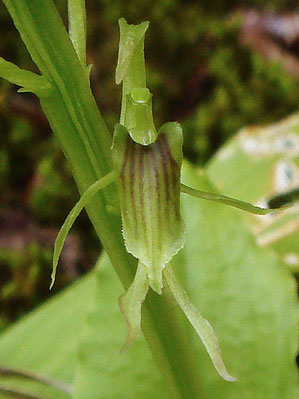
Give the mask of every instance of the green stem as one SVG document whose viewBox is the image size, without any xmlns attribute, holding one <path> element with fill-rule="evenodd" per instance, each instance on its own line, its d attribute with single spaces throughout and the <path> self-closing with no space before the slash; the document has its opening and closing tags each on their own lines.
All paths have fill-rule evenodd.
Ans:
<svg viewBox="0 0 299 399">
<path fill-rule="evenodd" d="M 97 180 L 111 171 L 112 167 L 110 148 L 112 139 L 98 110 L 91 92 L 86 72 L 79 60 L 55 6 L 52 0 L 3 0 L 9 11 L 31 56 L 43 75 L 53 84 L 53 94 L 48 97 L 40 97 L 42 107 L 54 132 L 59 139 L 66 157 L 70 163 L 79 191 L 82 193 Z M 146 308 L 142 322 L 143 330 L 154 358 L 161 370 L 174 397 L 187 399 L 199 398 L 198 379 L 195 373 L 196 367 L 194 353 L 186 335 L 185 324 L 181 322 L 177 312 L 165 297 L 150 293 L 145 302 Z M 108 213 L 107 206 L 112 199 L 118 199 L 117 186 L 113 184 L 94 196 L 87 206 L 87 212 L 116 272 L 127 290 L 136 271 L 136 260 L 126 252 L 123 242 L 120 217 Z"/>
</svg>

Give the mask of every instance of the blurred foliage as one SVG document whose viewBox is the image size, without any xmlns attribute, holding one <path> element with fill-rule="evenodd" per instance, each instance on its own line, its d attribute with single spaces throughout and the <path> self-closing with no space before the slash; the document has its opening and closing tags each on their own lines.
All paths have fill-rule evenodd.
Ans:
<svg viewBox="0 0 299 399">
<path fill-rule="evenodd" d="M 277 207 L 293 202 L 293 206 L 283 212 L 269 214 L 265 217 L 246 214 L 250 226 L 260 246 L 269 247 L 276 251 L 294 272 L 299 272 L 299 249 L 298 245 L 299 239 L 299 114 L 295 114 L 280 122 L 266 127 L 252 127 L 243 129 L 218 151 L 208 165 L 208 174 L 220 192 L 264 206 L 275 203 Z"/>
<path fill-rule="evenodd" d="M 177 120 L 183 124 L 185 137 L 184 151 L 187 158 L 198 165 L 204 164 L 225 141 L 244 126 L 274 122 L 288 115 L 298 108 L 295 78 L 282 69 L 281 65 L 269 63 L 240 43 L 241 14 L 237 11 L 247 6 L 246 2 L 228 1 L 167 0 L 163 1 L 87 0 L 88 32 L 88 61 L 94 65 L 91 77 L 93 90 L 101 110 L 110 128 L 118 119 L 120 100 L 120 88 L 115 85 L 114 79 L 119 37 L 117 19 L 123 15 L 131 24 L 149 19 L 151 28 L 146 40 L 146 55 L 148 70 L 148 86 L 154 94 L 154 110 L 157 126 L 169 120 Z M 16 94 L 16 88 L 0 80 L 0 118 L 1 122 L 0 177 L 1 202 L 0 215 L 0 235 L 1 243 L 6 240 L 4 248 L 0 253 L 0 289 L 5 298 L 0 313 L 0 329 L 49 295 L 47 288 L 50 271 L 50 249 L 57 230 L 78 197 L 71 175 L 57 142 L 52 136 L 47 122 L 40 111 L 37 100 L 29 94 Z M 66 262 L 63 275 L 58 276 L 57 290 L 91 266 L 99 250 L 99 244 L 90 226 L 87 216 L 82 214 L 75 227 L 79 239 L 69 248 L 72 253 L 71 260 Z M 36 70 L 2 3 L 0 9 L 0 55 L 24 68 Z M 294 1 L 277 0 L 267 1 L 255 0 L 248 5 L 260 9 L 268 9 L 283 12 L 294 11 L 296 6 Z M 15 245 L 15 238 L 9 242 L 8 230 L 18 230 L 20 245 Z M 56 0 L 59 9 L 66 22 L 66 0 Z M 77 257 L 79 244 L 84 248 L 84 260 Z M 29 224 L 31 230 L 21 227 Z"/>
</svg>

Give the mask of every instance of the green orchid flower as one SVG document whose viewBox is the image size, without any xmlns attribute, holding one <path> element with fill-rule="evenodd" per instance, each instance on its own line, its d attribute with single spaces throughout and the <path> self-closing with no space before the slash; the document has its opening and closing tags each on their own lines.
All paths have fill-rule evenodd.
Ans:
<svg viewBox="0 0 299 399">
<path fill-rule="evenodd" d="M 75 220 L 90 199 L 98 192 L 113 182 L 117 182 L 119 192 L 123 229 L 124 244 L 128 252 L 138 259 L 136 275 L 128 290 L 119 299 L 119 305 L 127 324 L 127 336 L 123 350 L 127 349 L 135 340 L 140 332 L 141 316 L 141 306 L 150 288 L 159 294 L 172 295 L 200 337 L 219 375 L 227 381 L 236 380 L 227 371 L 223 362 L 217 338 L 210 323 L 201 316 L 176 278 L 171 265 L 171 260 L 184 246 L 185 227 L 180 212 L 180 196 L 181 192 L 203 199 L 215 201 L 259 215 L 264 215 L 277 210 L 260 208 L 239 200 L 216 194 L 196 190 L 181 183 L 181 176 L 183 133 L 180 124 L 176 122 L 165 123 L 157 132 L 154 124 L 152 112 L 152 95 L 146 86 L 144 54 L 144 35 L 150 23 L 146 22 L 136 25 L 129 25 L 123 18 L 119 20 L 120 30 L 120 41 L 118 62 L 116 72 L 116 84 L 123 83 L 120 123 L 115 125 L 112 150 L 112 155 L 114 170 L 95 183 L 86 191 L 70 213 L 62 227 L 55 242 L 51 288 L 53 286 L 59 257 L 66 237 Z"/>
</svg>

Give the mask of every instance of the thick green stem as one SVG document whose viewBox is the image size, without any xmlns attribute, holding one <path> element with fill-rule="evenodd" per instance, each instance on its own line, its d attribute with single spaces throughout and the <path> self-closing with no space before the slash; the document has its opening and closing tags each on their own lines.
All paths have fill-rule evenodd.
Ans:
<svg viewBox="0 0 299 399">
<path fill-rule="evenodd" d="M 78 188 L 82 193 L 97 180 L 111 171 L 111 136 L 98 110 L 90 89 L 86 70 L 81 63 L 52 0 L 3 0 L 11 15 L 32 58 L 42 73 L 54 86 L 52 96 L 40 97 L 42 107 L 51 125 L 52 129 L 59 139 L 66 157 L 70 163 Z M 145 302 L 146 306 L 143 316 L 143 330 L 153 355 L 166 379 L 174 397 L 187 399 L 199 398 L 198 382 L 192 348 L 188 342 L 184 325 L 177 317 L 177 312 L 165 296 L 158 296 L 152 293 Z M 136 270 L 136 260 L 126 252 L 123 242 L 120 217 L 108 213 L 107 205 L 118 197 L 116 185 L 112 184 L 94 197 L 87 206 L 88 213 L 94 227 L 115 269 L 125 288 L 129 287 Z"/>
</svg>

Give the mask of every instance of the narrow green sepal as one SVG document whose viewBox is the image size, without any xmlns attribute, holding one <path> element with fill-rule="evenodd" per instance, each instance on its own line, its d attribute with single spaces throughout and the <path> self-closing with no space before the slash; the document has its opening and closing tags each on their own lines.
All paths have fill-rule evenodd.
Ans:
<svg viewBox="0 0 299 399">
<path fill-rule="evenodd" d="M 140 42 L 144 37 L 145 33 L 148 28 L 150 22 L 144 22 L 138 25 L 128 24 L 124 18 L 120 18 L 118 22 L 119 22 L 120 32 L 120 39 L 118 60 L 117 64 L 116 73 L 116 84 L 120 84 L 123 80 L 126 74 L 131 61 L 133 55 L 136 48 Z"/>
<path fill-rule="evenodd" d="M 162 126 L 155 142 L 147 146 L 141 145 L 133 141 L 125 127 L 119 124 L 115 126 L 113 146 L 112 150 L 114 166 L 119 171 L 119 187 L 123 228 L 123 233 L 126 249 L 147 267 L 150 285 L 157 293 L 161 294 L 163 285 L 162 274 L 163 268 L 184 245 L 184 226 L 180 212 L 180 174 L 182 158 L 182 131 L 179 124 L 172 122 Z"/>
<path fill-rule="evenodd" d="M 127 334 L 125 342 L 121 352 L 122 353 L 128 349 L 131 345 L 137 338 L 139 334 L 140 330 L 141 322 L 141 306 L 145 298 L 149 288 L 149 282 L 147 272 L 147 268 L 139 261 L 136 274 L 132 283 L 126 293 L 119 298 L 119 306 L 122 313 L 126 322 L 127 328 Z"/>
<path fill-rule="evenodd" d="M 53 267 L 51 277 L 51 283 L 50 288 L 51 290 L 55 282 L 56 271 L 60 255 L 65 241 L 69 231 L 80 213 L 86 205 L 92 198 L 95 194 L 116 180 L 117 174 L 114 170 L 90 186 L 83 194 L 79 200 L 70 212 L 62 226 L 55 241 L 54 247 L 53 262 Z"/>
<path fill-rule="evenodd" d="M 168 286 L 174 298 L 185 314 L 191 324 L 200 338 L 207 351 L 218 374 L 225 380 L 231 382 L 236 381 L 236 378 L 230 375 L 227 371 L 223 361 L 218 339 L 210 323 L 205 319 L 201 315 L 191 302 L 187 294 L 178 281 L 175 276 L 170 264 L 168 264 L 164 269 L 163 273 L 165 280 L 165 282 Z"/>
<path fill-rule="evenodd" d="M 187 186 L 181 183 L 181 192 L 197 198 L 213 201 L 217 202 L 240 209 L 253 214 L 260 215 L 266 215 L 270 213 L 279 212 L 292 207 L 292 204 L 278 208 L 269 208 L 269 209 L 258 207 L 246 202 L 241 201 L 237 199 L 218 194 L 201 191 Z"/>
<path fill-rule="evenodd" d="M 12 63 L 7 61 L 0 57 L 0 77 L 5 79 L 12 83 L 23 87 L 17 91 L 22 92 L 31 92 L 35 94 L 40 97 L 45 97 L 49 96 L 53 93 L 54 89 L 53 85 L 44 77 L 36 74 L 32 72 L 24 70 Z"/>
</svg>

